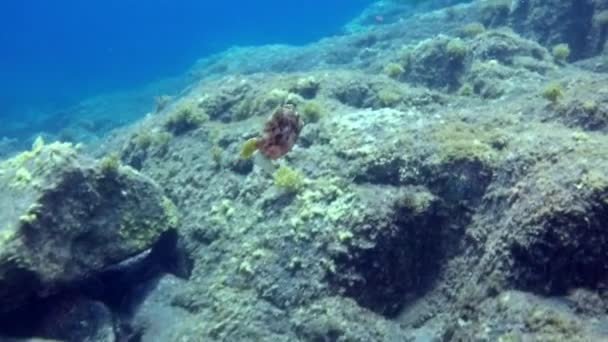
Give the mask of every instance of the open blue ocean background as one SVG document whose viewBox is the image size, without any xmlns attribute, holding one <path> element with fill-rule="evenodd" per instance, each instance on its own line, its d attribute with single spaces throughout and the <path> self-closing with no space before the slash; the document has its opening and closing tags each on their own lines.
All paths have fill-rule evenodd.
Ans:
<svg viewBox="0 0 608 342">
<path fill-rule="evenodd" d="M 127 91 L 158 80 L 184 74 L 195 60 L 236 45 L 256 45 L 273 43 L 292 44 L 304 44 L 339 32 L 343 25 L 361 11 L 372 0 L 309 0 L 305 1 L 243 0 L 204 1 L 196 0 L 117 0 L 95 1 L 67 0 L 50 1 L 34 0 L 6 0 L 0 6 L 0 115 L 3 121 L 0 135 L 30 134 L 28 120 L 34 123 L 37 114 L 52 115 L 88 97 L 109 92 Z M 15 122 L 20 123 L 21 130 L 14 130 Z"/>
</svg>

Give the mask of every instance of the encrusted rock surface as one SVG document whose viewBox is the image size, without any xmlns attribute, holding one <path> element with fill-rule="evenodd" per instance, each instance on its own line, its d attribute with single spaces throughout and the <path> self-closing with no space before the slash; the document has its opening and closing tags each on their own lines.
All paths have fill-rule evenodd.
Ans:
<svg viewBox="0 0 608 342">
<path fill-rule="evenodd" d="M 103 269 L 144 251 L 153 245 L 163 231 L 177 228 L 177 212 L 172 203 L 152 180 L 129 167 L 121 165 L 117 159 L 110 156 L 98 161 L 83 156 L 70 144 L 55 143 L 46 145 L 40 138 L 30 151 L 26 151 L 0 164 L 0 215 L 2 223 L 0 230 L 0 311 L 4 313 L 37 298 L 47 297 L 88 277 Z"/>
<path fill-rule="evenodd" d="M 526 8 L 515 6 L 513 1 L 473 1 L 412 16 L 399 1 L 380 1 L 347 28 L 348 34 L 303 47 L 267 47 L 235 49 L 199 62 L 192 70 L 199 80 L 163 109 L 111 135 L 102 146 L 88 148 L 95 156 L 115 152 L 123 162 L 156 181 L 182 214 L 180 234 L 195 263 L 189 280 L 168 275 L 145 283 L 145 295 L 127 312 L 111 313 L 130 329 L 113 329 L 117 337 L 138 336 L 144 341 L 597 341 L 608 339 L 608 135 L 608 79 L 602 68 L 605 57 L 586 43 L 571 43 L 581 37 L 580 22 L 575 1 L 528 1 Z M 0 256 L 24 244 L 19 238 L 49 220 L 89 218 L 89 226 L 130 212 L 139 204 L 135 236 L 109 235 L 112 245 L 93 245 L 77 267 L 60 274 L 56 281 L 78 278 L 78 270 L 99 268 L 94 247 L 107 256 L 126 256 L 146 248 L 158 234 L 174 224 L 160 191 L 131 168 L 119 167 L 108 175 L 107 165 L 85 166 L 72 152 L 58 156 L 74 169 L 60 177 L 47 191 L 21 190 L 3 215 L 16 224 L 2 236 Z M 239 158 L 243 143 L 257 134 L 278 104 L 293 103 L 305 122 L 296 145 L 283 158 L 267 163 Z M 14 161 L 5 164 L 0 178 L 30 185 L 40 178 L 32 168 L 19 172 Z M 570 43 L 573 53 L 566 61 L 551 50 L 555 43 Z M 50 156 L 51 146 L 35 146 L 27 160 Z M 87 199 L 98 193 L 113 195 L 111 208 Z M 40 201 L 59 189 L 70 201 Z M 73 208 L 77 198 L 100 205 Z M 386 22 L 369 21 L 370 14 L 385 15 Z M 38 269 L 30 267 L 51 280 L 51 268 Z M 185 129 L 170 130 L 179 119 Z M 564 28 L 555 25 L 565 15 Z M 594 54 L 592 59 L 568 63 Z M 603 1 L 592 2 L 601 11 Z"/>
</svg>

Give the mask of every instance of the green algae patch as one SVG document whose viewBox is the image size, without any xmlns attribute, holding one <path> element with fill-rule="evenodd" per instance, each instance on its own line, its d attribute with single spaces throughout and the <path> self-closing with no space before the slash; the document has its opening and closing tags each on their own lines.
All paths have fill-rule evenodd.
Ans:
<svg viewBox="0 0 608 342">
<path fill-rule="evenodd" d="M 169 198 L 165 196 L 163 196 L 161 204 L 163 208 L 165 216 L 166 216 L 168 225 L 172 227 L 176 227 L 178 226 L 180 221 L 179 217 L 179 213 L 177 208 Z"/>
<path fill-rule="evenodd" d="M 498 157 L 498 153 L 506 144 L 506 136 L 498 130 L 478 125 L 461 122 L 450 122 L 433 129 L 433 137 L 436 143 L 437 152 L 435 157 L 440 161 L 447 161 L 447 162 L 468 160 L 472 161 L 491 162 L 495 161 Z"/>
<path fill-rule="evenodd" d="M 32 149 L 21 153 L 10 159 L 0 163 L 0 178 L 4 178 L 5 183 L 10 187 L 24 190 L 31 187 L 40 186 L 42 178 L 54 172 L 64 164 L 70 161 L 75 154 L 75 146 L 69 143 L 62 143 L 56 142 L 46 145 L 41 137 L 38 137 L 33 144 Z M 6 183 L 6 178 L 10 178 L 10 182 Z"/>
<path fill-rule="evenodd" d="M 47 145 L 40 136 L 34 142 L 31 150 L 24 151 L 12 158 L 0 163 L 0 209 L 0 217 L 5 223 L 18 223 L 21 217 L 31 219 L 33 214 L 27 214 L 29 208 L 34 203 L 37 196 L 42 189 L 51 185 L 55 175 L 70 167 L 70 163 L 74 161 L 77 147 L 71 144 L 55 142 Z"/>
<path fill-rule="evenodd" d="M 15 175 L 13 181 L 11 185 L 14 187 L 21 188 L 27 187 L 32 181 L 32 176 L 28 169 L 24 167 L 21 167 L 15 171 Z"/>
<path fill-rule="evenodd" d="M 209 120 L 209 116 L 205 112 L 196 102 L 188 99 L 185 99 L 176 104 L 172 111 L 170 111 L 165 120 L 164 125 L 166 130 L 177 136 L 196 129 L 200 127 Z"/>
<path fill-rule="evenodd" d="M 405 70 L 400 64 L 396 63 L 388 63 L 384 68 L 384 73 L 388 76 L 392 78 L 397 78 L 406 71 Z"/>
<path fill-rule="evenodd" d="M 571 52 L 569 45 L 564 43 L 559 44 L 555 45 L 551 48 L 552 54 L 556 61 L 561 62 L 566 62 L 570 56 Z"/>
<path fill-rule="evenodd" d="M 308 101 L 301 107 L 301 113 L 303 117 L 304 122 L 309 123 L 315 123 L 319 121 L 323 115 L 323 108 L 318 102 L 314 101 Z"/>
<path fill-rule="evenodd" d="M 582 332 L 582 327 L 580 323 L 564 314 L 550 309 L 544 309 L 536 308 L 531 311 L 528 317 L 525 318 L 525 327 L 539 339 L 537 340 L 550 341 L 583 341 L 578 339 Z"/>
<path fill-rule="evenodd" d="M 276 186 L 289 192 L 297 192 L 301 190 L 304 185 L 304 176 L 300 172 L 289 167 L 285 165 L 281 165 L 275 172 L 273 175 L 274 183 Z"/>
<path fill-rule="evenodd" d="M 472 22 L 463 26 L 460 30 L 462 36 L 472 38 L 476 36 L 485 32 L 486 31 L 486 27 L 481 23 L 477 22 Z"/>
<path fill-rule="evenodd" d="M 543 90 L 542 93 L 543 98 L 544 98 L 554 104 L 558 102 L 564 96 L 563 91 L 563 89 L 560 83 L 556 82 L 550 82 L 552 83 L 547 84 Z"/>
<path fill-rule="evenodd" d="M 253 155 L 257 149 L 257 138 L 251 138 L 247 140 L 242 144 L 242 145 L 240 153 L 240 158 L 243 159 L 250 159 Z"/>
</svg>

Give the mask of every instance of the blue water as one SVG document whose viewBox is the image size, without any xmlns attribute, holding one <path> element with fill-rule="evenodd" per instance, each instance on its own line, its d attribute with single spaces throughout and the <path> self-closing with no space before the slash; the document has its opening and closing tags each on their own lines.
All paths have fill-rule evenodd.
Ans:
<svg viewBox="0 0 608 342">
<path fill-rule="evenodd" d="M 341 27 L 361 11 L 372 0 L 317 0 L 295 1 L 263 0 L 116 0 L 93 1 L 73 0 L 4 0 L 0 5 L 0 115 L 5 121 L 16 116 L 20 118 L 25 109 L 47 111 L 57 110 L 88 96 L 131 88 L 148 82 L 183 73 L 197 59 L 235 45 L 254 45 L 270 43 L 302 44 L 339 32 Z M 8 134 L 0 128 L 0 136 Z"/>
</svg>

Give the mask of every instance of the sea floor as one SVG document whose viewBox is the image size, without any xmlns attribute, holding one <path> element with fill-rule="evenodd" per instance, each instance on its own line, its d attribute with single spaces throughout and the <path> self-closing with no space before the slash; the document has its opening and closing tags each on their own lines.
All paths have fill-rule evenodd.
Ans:
<svg viewBox="0 0 608 342">
<path fill-rule="evenodd" d="M 193 82 L 181 93 L 158 97 L 155 109 L 136 122 L 117 128 L 90 144 L 51 143 L 38 138 L 30 149 L 0 163 L 0 240 L 0 333 L 22 342 L 32 337 L 70 341 L 607 341 L 608 329 L 608 56 L 605 48 L 608 3 L 549 0 L 530 0 L 524 8 L 514 2 L 491 0 L 452 5 L 453 1 L 435 1 L 426 12 L 408 16 L 398 1 L 380 1 L 347 26 L 346 34 L 301 47 L 269 46 L 234 49 L 198 62 L 190 72 Z M 262 147 L 249 158 L 250 139 L 263 136 L 274 111 L 286 105 L 295 106 L 301 121 L 294 146 L 278 160 L 264 159 Z M 282 138 L 291 137 L 293 126 L 278 125 Z"/>
</svg>

